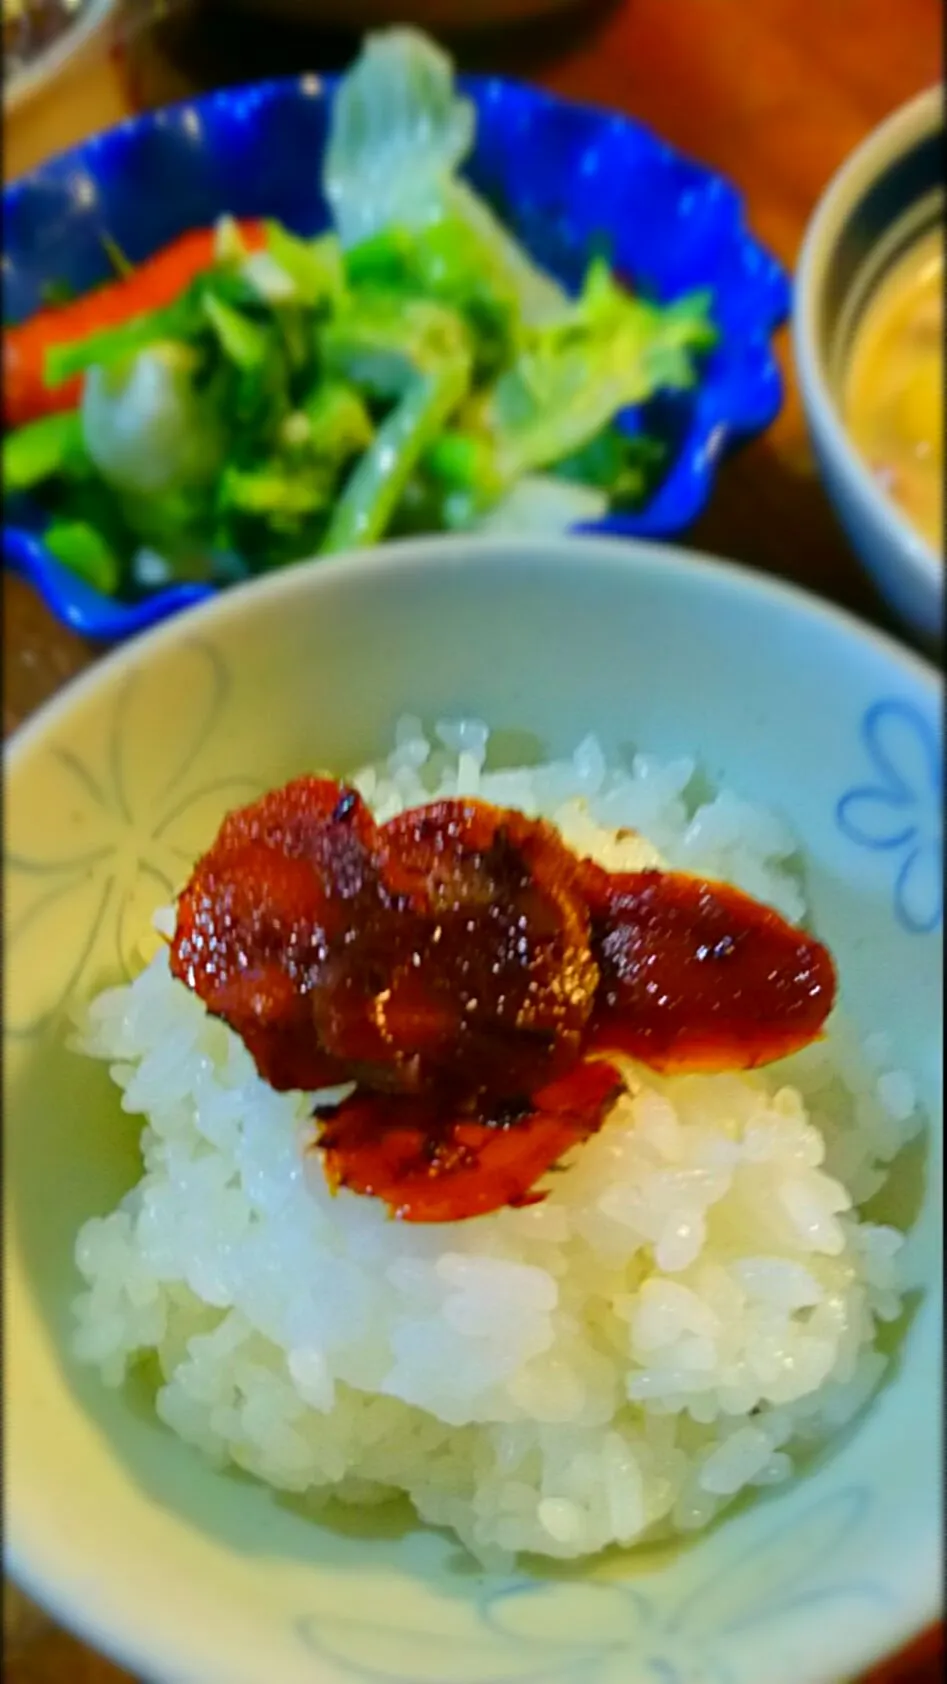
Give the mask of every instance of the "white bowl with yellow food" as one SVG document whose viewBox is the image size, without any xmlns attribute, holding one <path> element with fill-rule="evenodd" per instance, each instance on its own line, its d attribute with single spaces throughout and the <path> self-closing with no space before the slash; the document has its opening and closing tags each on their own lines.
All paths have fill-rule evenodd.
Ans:
<svg viewBox="0 0 947 1684">
<path fill-rule="evenodd" d="M 810 224 L 798 265 L 794 322 L 795 357 L 812 440 L 825 483 L 848 536 L 888 604 L 915 634 L 930 643 L 940 642 L 943 627 L 944 457 L 943 426 L 944 333 L 943 310 L 944 185 L 942 177 L 943 89 L 937 86 L 920 94 L 874 131 L 832 179 Z"/>
</svg>

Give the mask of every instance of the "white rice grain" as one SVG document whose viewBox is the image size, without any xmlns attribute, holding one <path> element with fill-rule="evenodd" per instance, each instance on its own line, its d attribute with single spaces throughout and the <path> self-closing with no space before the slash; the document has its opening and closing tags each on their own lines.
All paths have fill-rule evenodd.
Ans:
<svg viewBox="0 0 947 1684">
<path fill-rule="evenodd" d="M 310 1144 L 312 1096 L 272 1093 L 237 1039 L 171 977 L 163 946 L 130 986 L 103 992 L 86 1010 L 75 1044 L 110 1065 L 124 1113 L 141 1118 L 144 1176 L 116 1211 L 85 1224 L 75 1254 L 86 1288 L 77 1301 L 76 1354 L 115 1386 L 141 1354 L 155 1351 L 163 1378 L 156 1409 L 166 1425 L 220 1466 L 230 1461 L 279 1488 L 361 1504 L 406 1491 L 423 1520 L 451 1528 L 488 1563 L 522 1550 L 568 1558 L 662 1533 L 702 1528 L 740 1491 L 790 1478 L 800 1449 L 851 1420 L 884 1375 L 875 1327 L 900 1313 L 900 1234 L 858 1215 L 902 1145 L 922 1127 L 914 1088 L 878 1035 L 866 1049 L 839 1017 L 827 1039 L 765 1073 L 666 1078 L 627 1063 L 626 1088 L 604 1128 L 549 1178 L 545 1202 L 463 1223 L 426 1227 L 397 1224 L 376 1201 L 329 1192 Z M 793 840 L 782 820 L 727 791 L 699 805 L 689 798 L 695 765 L 638 754 L 629 769 L 610 764 L 594 736 L 583 739 L 570 758 L 532 767 L 491 768 L 486 723 L 443 719 L 429 736 L 419 718 L 402 717 L 388 758 L 351 776 L 380 819 L 435 796 L 462 792 L 551 817 L 571 845 L 612 869 L 664 864 L 726 878 L 796 918 L 804 911 Z M 173 931 L 173 914 L 154 918 L 160 936 Z"/>
</svg>

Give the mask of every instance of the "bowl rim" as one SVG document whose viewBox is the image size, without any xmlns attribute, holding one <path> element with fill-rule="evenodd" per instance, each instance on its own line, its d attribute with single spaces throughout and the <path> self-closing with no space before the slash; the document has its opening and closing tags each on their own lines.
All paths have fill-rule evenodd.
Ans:
<svg viewBox="0 0 947 1684">
<path fill-rule="evenodd" d="M 88 47 L 120 6 L 122 0 L 88 0 L 77 17 L 29 63 L 13 76 L 3 91 L 3 113 L 5 122 L 17 114 L 48 84 Z"/>
<path fill-rule="evenodd" d="M 796 266 L 792 336 L 797 372 L 806 407 L 831 456 L 850 496 L 868 506 L 873 526 L 887 528 L 914 584 L 924 590 L 941 587 L 944 561 L 886 495 L 859 456 L 842 421 L 819 344 L 818 320 L 824 286 L 840 234 L 853 208 L 886 167 L 920 141 L 944 128 L 945 115 L 945 84 L 935 82 L 893 111 L 845 158 L 824 189 L 806 229 Z"/>
<path fill-rule="evenodd" d="M 876 655 L 930 701 L 943 691 L 943 676 L 933 663 L 881 630 L 800 587 L 738 563 L 679 546 L 634 539 L 568 536 L 552 540 L 435 536 L 402 540 L 352 554 L 311 561 L 243 583 L 200 604 L 186 616 L 175 616 L 150 629 L 143 637 L 108 651 L 21 724 L 7 740 L 8 774 L 15 775 L 53 729 L 102 689 L 114 685 L 141 659 L 162 655 L 201 632 L 251 615 L 257 605 L 317 592 L 347 578 L 356 593 L 369 592 L 376 577 L 403 568 L 419 573 L 472 570 L 498 557 L 538 561 L 565 570 L 590 563 L 615 577 L 624 576 L 633 592 L 636 577 L 665 579 L 672 593 L 696 584 L 718 599 L 738 594 L 804 625 L 814 621 L 849 644 Z M 120 1663 L 144 1671 L 146 1676 L 188 1684 L 202 1684 L 178 1646 L 175 1672 L 148 1670 L 169 1663 L 147 1648 L 140 1634 L 115 1617 L 115 1607 L 94 1606 L 72 1586 L 58 1587 L 56 1576 L 61 1546 L 46 1524 L 30 1522 L 30 1500 L 22 1487 L 12 1497 L 4 1559 L 12 1580 L 70 1629 Z M 888 1646 L 875 1659 L 880 1661 L 928 1631 L 940 1615 L 940 1606 L 925 1600 L 903 1612 Z"/>
<path fill-rule="evenodd" d="M 194 604 L 184 615 L 174 615 L 106 651 L 25 719 L 5 740 L 7 770 L 12 772 L 46 730 L 110 679 L 182 637 L 198 635 L 207 625 L 252 611 L 252 603 L 319 587 L 318 580 L 343 574 L 369 588 L 375 574 L 390 575 L 400 564 L 435 569 L 448 565 L 472 568 L 498 554 L 550 559 L 557 567 L 572 565 L 575 551 L 589 549 L 616 570 L 653 569 L 664 575 L 674 573 L 685 587 L 690 579 L 705 580 L 711 590 L 723 594 L 734 589 L 781 604 L 801 618 L 814 617 L 845 637 L 868 645 L 928 692 L 943 691 L 944 677 L 938 666 L 913 648 L 844 607 L 781 577 L 761 572 L 748 564 L 680 545 L 633 537 L 578 533 L 554 537 L 484 537 L 437 534 L 393 540 L 363 550 L 310 560 L 241 582 Z"/>
</svg>

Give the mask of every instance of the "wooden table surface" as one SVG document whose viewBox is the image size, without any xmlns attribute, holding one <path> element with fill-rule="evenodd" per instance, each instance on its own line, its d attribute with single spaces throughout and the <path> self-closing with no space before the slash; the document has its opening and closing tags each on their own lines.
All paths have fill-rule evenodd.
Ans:
<svg viewBox="0 0 947 1684">
<path fill-rule="evenodd" d="M 730 176 L 746 194 L 752 226 L 782 261 L 792 266 L 807 219 L 830 175 L 855 144 L 889 111 L 941 75 L 942 23 L 938 0 L 658 0 L 602 0 L 545 21 L 449 43 L 465 68 L 500 71 L 536 81 L 567 95 L 620 109 L 650 123 L 672 143 Z M 797 581 L 884 626 L 889 620 L 841 535 L 815 475 L 784 335 L 780 348 L 788 383 L 784 410 L 767 435 L 727 463 L 709 509 L 687 538 L 692 544 Z M 215 0 L 171 0 L 171 17 L 134 35 L 125 53 L 125 99 L 129 108 L 164 102 L 205 87 L 285 72 L 339 68 L 353 56 L 353 39 L 264 20 Z M 6 732 L 94 657 L 96 652 L 56 625 L 22 582 L 4 576 L 4 727 Z M 128 1676 L 60 1632 L 47 1630 L 5 1665 L 9 1684 L 131 1684 Z M 932 1684 L 943 1677 L 943 1633 L 934 1630 L 883 1671 L 884 1684 Z"/>
</svg>

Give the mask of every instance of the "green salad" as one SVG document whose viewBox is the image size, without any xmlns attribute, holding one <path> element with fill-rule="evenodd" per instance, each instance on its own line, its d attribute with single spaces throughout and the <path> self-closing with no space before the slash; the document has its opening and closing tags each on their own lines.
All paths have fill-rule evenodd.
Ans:
<svg viewBox="0 0 947 1684">
<path fill-rule="evenodd" d="M 629 293 L 599 255 L 591 259 L 577 297 L 541 270 L 458 173 L 475 144 L 475 107 L 457 91 L 449 58 L 417 31 L 398 29 L 371 37 L 336 92 L 322 174 L 332 228 L 315 238 L 302 238 L 274 220 L 249 243 L 243 226 L 225 217 L 215 229 L 208 262 L 171 301 L 47 348 L 42 379 L 52 389 L 81 377 L 71 407 L 43 415 L 6 435 L 3 454 L 7 491 L 26 494 L 50 519 L 48 542 L 62 561 L 107 593 L 129 598 L 181 579 L 228 583 L 288 563 L 422 531 L 556 531 L 643 503 L 667 465 L 660 441 L 620 430 L 615 417 L 660 392 L 691 388 L 715 336 L 708 294 L 689 294 L 663 306 Z"/>
</svg>

